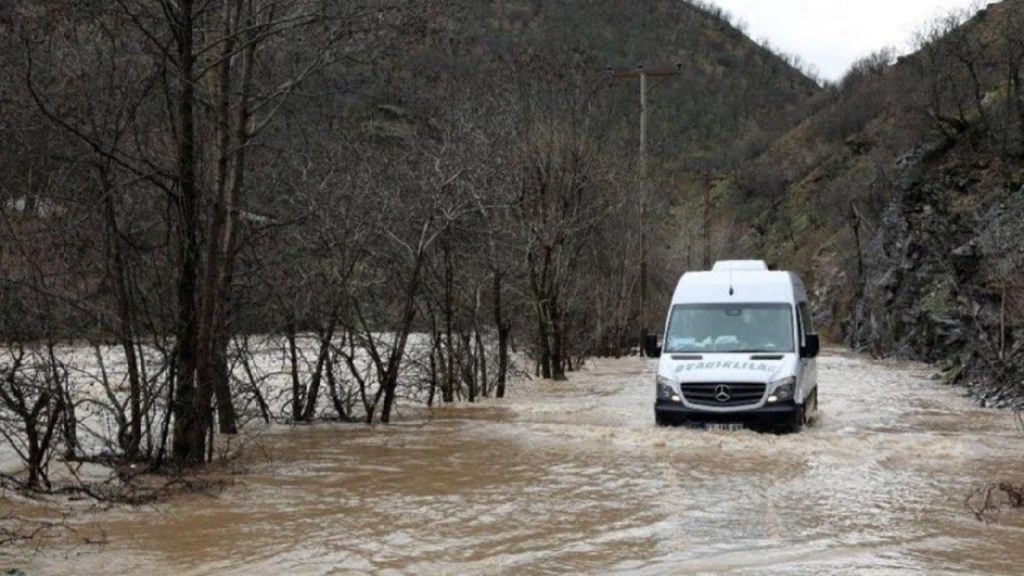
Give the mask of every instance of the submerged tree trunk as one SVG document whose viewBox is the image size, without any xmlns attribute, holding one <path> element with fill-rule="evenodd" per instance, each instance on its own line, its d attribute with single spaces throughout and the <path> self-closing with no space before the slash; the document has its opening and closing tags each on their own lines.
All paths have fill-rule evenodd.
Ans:
<svg viewBox="0 0 1024 576">
<path fill-rule="evenodd" d="M 498 368 L 496 395 L 499 398 L 504 398 L 506 393 L 507 381 L 509 370 L 509 345 L 511 329 L 509 326 L 505 328 L 499 328 L 498 335 Z"/>
<path fill-rule="evenodd" d="M 390 424 L 391 414 L 394 406 L 398 381 L 400 374 L 400 369 L 416 312 L 416 295 L 419 290 L 424 257 L 422 245 L 414 257 L 413 270 L 405 288 L 402 318 L 395 339 L 395 343 L 391 351 L 384 378 L 380 383 L 384 393 L 381 414 L 381 423 Z"/>
<path fill-rule="evenodd" d="M 236 247 L 235 233 L 244 185 L 246 146 L 249 138 L 247 125 L 252 62 L 254 47 L 247 32 L 242 36 L 247 46 L 242 50 L 241 93 L 234 118 L 231 113 L 232 73 L 232 60 L 238 36 L 233 24 L 240 28 L 251 23 L 251 19 L 243 16 L 243 2 L 239 0 L 225 0 L 222 18 L 223 36 L 219 64 L 215 69 L 218 80 L 217 92 L 218 154 L 215 198 L 207 236 L 207 247 L 202 296 L 200 301 L 198 379 L 199 395 L 197 409 L 209 411 L 212 398 L 216 397 L 217 415 L 221 433 L 232 434 L 237 432 L 237 423 L 226 372 L 227 317 L 230 309 L 230 295 Z"/>
<path fill-rule="evenodd" d="M 325 368 L 328 364 L 329 354 L 336 324 L 332 314 L 325 331 L 321 336 L 320 341 L 320 346 L 315 367 L 311 379 L 306 396 L 305 406 L 302 415 L 302 420 L 308 422 L 312 422 L 315 418 L 320 386 Z"/>
<path fill-rule="evenodd" d="M 181 466 L 203 464 L 205 456 L 205 414 L 196 411 L 196 297 L 198 274 L 198 228 L 194 110 L 195 96 L 194 84 L 189 80 L 193 77 L 195 57 L 193 46 L 194 22 L 194 0 L 180 0 L 177 13 L 170 16 L 177 40 L 179 89 L 177 113 L 178 117 L 177 168 L 178 194 L 178 236 L 177 335 L 176 373 L 177 377 L 172 452 L 175 463 Z"/>
<path fill-rule="evenodd" d="M 444 263 L 444 300 L 445 336 L 444 381 L 442 396 L 444 403 L 452 403 L 455 399 L 455 354 L 453 334 L 454 310 L 453 263 L 451 249 L 448 242 L 446 230 L 445 240 L 442 246 Z"/>
<path fill-rule="evenodd" d="M 296 329 L 294 321 L 287 323 L 286 330 L 286 335 L 290 364 L 291 392 L 292 392 L 291 409 L 292 422 L 297 422 L 302 419 L 304 400 L 304 396 L 299 373 L 298 362 L 298 351 Z"/>
<path fill-rule="evenodd" d="M 565 380 L 565 366 L 564 333 L 563 318 L 561 312 L 559 311 L 557 302 L 552 302 L 551 307 L 551 342 L 550 346 L 551 354 L 550 358 L 551 366 L 551 378 L 555 380 Z"/>
<path fill-rule="evenodd" d="M 119 342 L 124 353 L 129 386 L 129 431 L 122 448 L 129 459 L 138 458 L 142 434 L 142 385 L 140 380 L 139 363 L 136 351 L 132 317 L 133 309 L 129 286 L 127 264 L 117 220 L 114 198 L 104 174 L 100 176 L 104 181 L 104 213 L 106 222 L 112 272 L 114 280 L 119 337 Z"/>
<path fill-rule="evenodd" d="M 261 416 L 266 424 L 270 424 L 271 418 L 269 407 L 259 387 L 249 362 L 248 351 L 248 341 L 244 339 L 244 350 L 241 356 L 241 363 L 245 372 L 255 399 L 260 410 Z"/>
<path fill-rule="evenodd" d="M 490 389 L 488 377 L 487 358 L 486 348 L 480 330 L 478 329 L 474 331 L 477 350 L 476 355 L 479 367 L 479 373 L 480 393 L 485 398 L 490 396 Z"/>
<path fill-rule="evenodd" d="M 218 333 L 212 355 L 213 367 L 213 384 L 220 434 L 234 434 L 238 433 L 237 422 L 237 415 L 234 407 L 231 389 L 231 374 L 228 361 L 228 342 L 229 338 L 228 331 L 224 328 L 218 328 Z"/>
<path fill-rule="evenodd" d="M 538 341 L 538 346 L 540 347 L 538 359 L 541 377 L 548 379 L 552 379 L 552 356 L 550 342 L 550 335 L 547 324 L 546 313 L 543 309 L 545 305 L 542 303 L 537 305 L 540 310 L 537 315 Z"/>
<path fill-rule="evenodd" d="M 464 332 L 461 336 L 461 345 L 462 347 L 461 360 L 463 379 L 466 385 L 468 396 L 468 401 L 473 404 L 476 400 L 478 389 L 476 378 L 476 356 L 472 341 L 472 335 L 468 332 Z"/>
<path fill-rule="evenodd" d="M 499 269 L 495 268 L 492 274 L 492 289 L 494 321 L 498 339 L 498 362 L 496 380 L 496 395 L 499 399 L 505 397 L 507 377 L 509 366 L 508 348 L 511 329 L 511 324 L 505 317 L 503 307 L 502 291 L 503 287 L 503 274 Z"/>
<path fill-rule="evenodd" d="M 339 388 L 334 369 L 334 367 L 337 356 L 335 353 L 333 357 L 329 355 L 326 364 L 326 374 L 331 401 L 340 421 L 348 421 L 350 418 L 348 411 L 340 395 Z"/>
</svg>

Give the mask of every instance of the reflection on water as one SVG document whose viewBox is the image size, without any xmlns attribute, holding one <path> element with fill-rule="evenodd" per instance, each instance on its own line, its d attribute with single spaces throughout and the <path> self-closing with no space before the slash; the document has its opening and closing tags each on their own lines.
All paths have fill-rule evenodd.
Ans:
<svg viewBox="0 0 1024 576">
<path fill-rule="evenodd" d="M 109 545 L 79 550 L 49 548 L 35 554 L 18 551 L 29 573 L 261 574 L 440 573 L 839 574 L 1020 574 L 1017 555 L 1024 542 L 1024 519 L 1010 514 L 986 526 L 964 510 L 964 498 L 975 487 L 994 479 L 1024 479 L 1024 438 L 1018 438 L 1008 414 L 982 410 L 930 380 L 920 367 L 829 355 L 820 362 L 822 416 L 817 424 L 798 437 L 654 428 L 652 365 L 640 359 L 596 362 L 568 383 L 531 382 L 517 386 L 511 399 L 479 406 L 407 414 L 408 420 L 392 427 L 318 427 L 276 431 L 265 438 L 266 454 L 257 453 L 233 487 L 215 496 L 193 495 L 151 508 L 114 510 L 89 517 L 105 526 Z"/>
</svg>

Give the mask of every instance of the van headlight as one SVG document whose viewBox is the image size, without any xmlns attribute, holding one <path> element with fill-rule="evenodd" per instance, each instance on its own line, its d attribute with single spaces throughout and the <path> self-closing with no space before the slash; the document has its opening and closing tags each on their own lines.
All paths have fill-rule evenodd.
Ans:
<svg viewBox="0 0 1024 576">
<path fill-rule="evenodd" d="M 661 400 L 668 400 L 674 402 L 680 402 L 681 399 L 673 387 L 674 383 L 671 379 L 662 376 L 658 376 L 656 380 L 657 384 L 657 397 Z"/>
<path fill-rule="evenodd" d="M 788 401 L 794 399 L 796 381 L 796 377 L 790 377 L 771 383 L 772 389 L 768 399 L 769 403 Z"/>
</svg>

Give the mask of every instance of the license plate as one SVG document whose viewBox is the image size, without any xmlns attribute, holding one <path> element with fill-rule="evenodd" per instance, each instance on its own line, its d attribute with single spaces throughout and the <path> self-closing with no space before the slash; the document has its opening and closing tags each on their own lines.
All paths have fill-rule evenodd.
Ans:
<svg viewBox="0 0 1024 576">
<path fill-rule="evenodd" d="M 743 424 L 739 423 L 705 423 L 705 430 L 710 431 L 739 431 L 744 429 Z"/>
</svg>

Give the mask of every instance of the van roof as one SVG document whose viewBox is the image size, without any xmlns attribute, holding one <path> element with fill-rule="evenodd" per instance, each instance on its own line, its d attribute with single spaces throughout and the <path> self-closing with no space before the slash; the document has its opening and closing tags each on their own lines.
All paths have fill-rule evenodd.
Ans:
<svg viewBox="0 0 1024 576">
<path fill-rule="evenodd" d="M 794 273 L 781 271 L 757 271 L 729 270 L 727 271 L 693 272 L 684 274 L 677 286 L 672 301 L 673 305 L 679 304 L 742 303 L 799 303 L 807 300 L 806 290 L 801 280 Z"/>
<path fill-rule="evenodd" d="M 713 271 L 717 272 L 722 271 L 768 271 L 769 268 L 766 262 L 762 260 L 728 260 L 724 261 L 719 261 L 714 264 Z"/>
</svg>

